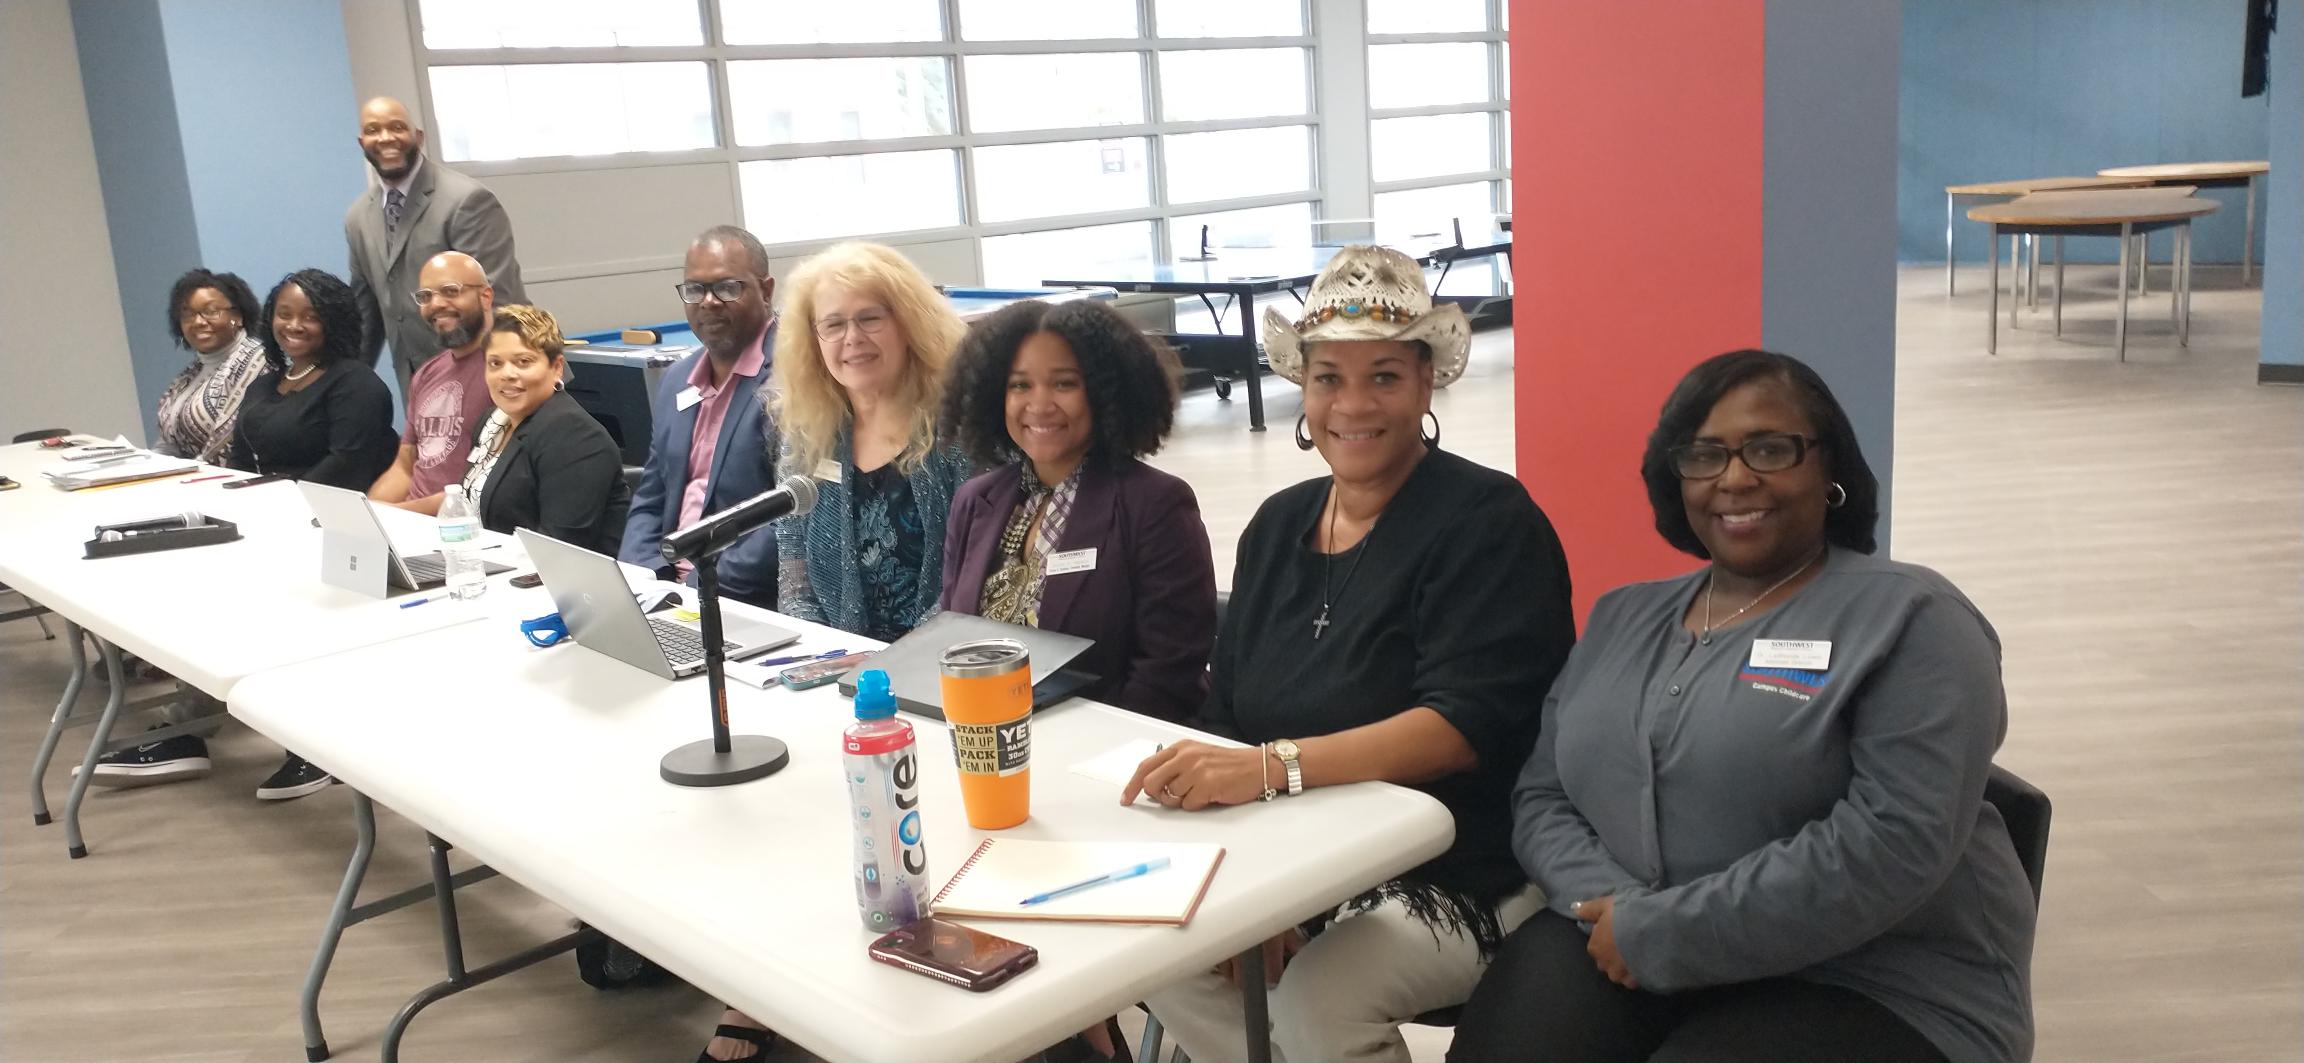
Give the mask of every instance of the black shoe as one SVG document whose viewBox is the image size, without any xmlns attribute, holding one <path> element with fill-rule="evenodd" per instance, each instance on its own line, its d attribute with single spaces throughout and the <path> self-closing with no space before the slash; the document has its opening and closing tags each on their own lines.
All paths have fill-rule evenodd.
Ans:
<svg viewBox="0 0 2304 1063">
<path fill-rule="evenodd" d="M 89 781 L 92 785 L 117 788 L 141 787 L 200 778 L 210 774 L 212 763 L 205 740 L 195 735 L 180 735 L 107 753 L 99 757 Z M 74 765 L 73 774 L 78 774 L 79 767 Z"/>
<path fill-rule="evenodd" d="M 334 781 L 330 774 L 291 752 L 278 770 L 257 787 L 256 796 L 263 800 L 286 800 L 302 797 L 326 788 Z"/>
</svg>

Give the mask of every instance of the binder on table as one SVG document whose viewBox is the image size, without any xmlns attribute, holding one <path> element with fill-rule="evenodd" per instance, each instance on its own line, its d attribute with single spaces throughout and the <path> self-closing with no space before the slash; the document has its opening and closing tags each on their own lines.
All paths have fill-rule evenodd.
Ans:
<svg viewBox="0 0 2304 1063">
<path fill-rule="evenodd" d="M 1131 842 L 1070 842 L 990 837 L 982 842 L 930 903 L 938 915 L 1090 922 L 1113 922 L 1185 925 L 1192 918 L 1225 852 L 1215 844 Z M 1170 866 L 1133 878 L 1104 884 L 1029 906 L 1020 903 L 1026 898 L 1127 867 L 1167 857 Z"/>
</svg>

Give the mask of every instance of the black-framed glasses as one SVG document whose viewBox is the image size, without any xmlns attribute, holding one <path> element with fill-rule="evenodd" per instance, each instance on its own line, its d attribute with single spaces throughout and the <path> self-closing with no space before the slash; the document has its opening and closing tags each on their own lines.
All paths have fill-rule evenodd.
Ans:
<svg viewBox="0 0 2304 1063">
<path fill-rule="evenodd" d="M 828 317 L 817 322 L 815 327 L 817 335 L 823 342 L 836 344 L 843 341 L 852 326 L 859 332 L 866 335 L 878 335 L 883 333 L 892 319 L 884 312 L 877 310 L 866 310 L 850 318 Z"/>
<path fill-rule="evenodd" d="M 1738 457 L 1754 473 L 1770 473 L 1784 471 L 1800 464 L 1810 448 L 1821 443 L 1822 439 L 1791 434 L 1774 434 L 1753 437 L 1738 447 L 1732 448 L 1721 444 L 1697 442 L 1675 447 L 1667 452 L 1673 470 L 1681 479 L 1698 480 L 1714 478 L 1726 473 L 1731 455 Z"/>
<path fill-rule="evenodd" d="M 226 306 L 201 309 L 186 307 L 178 312 L 177 320 L 180 325 L 189 325 L 196 319 L 205 321 L 211 324 L 225 323 L 236 311 L 233 307 Z"/>
<path fill-rule="evenodd" d="M 680 282 L 674 286 L 683 304 L 691 305 L 701 304 L 708 293 L 722 303 L 731 303 L 742 296 L 747 282 L 741 278 L 728 278 L 713 282 Z"/>
<path fill-rule="evenodd" d="M 410 294 L 414 301 L 419 307 L 427 306 L 436 299 L 454 301 L 468 291 L 476 290 L 479 286 L 456 283 L 447 283 L 436 289 L 418 289 Z"/>
</svg>

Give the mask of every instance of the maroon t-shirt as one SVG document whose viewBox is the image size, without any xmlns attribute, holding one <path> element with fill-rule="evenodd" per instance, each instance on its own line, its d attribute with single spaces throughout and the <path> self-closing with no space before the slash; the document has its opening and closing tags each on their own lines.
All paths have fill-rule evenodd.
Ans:
<svg viewBox="0 0 2304 1063">
<path fill-rule="evenodd" d="M 477 351 L 462 355 L 446 350 L 421 365 L 411 377 L 408 413 L 401 443 L 417 448 L 409 499 L 427 497 L 460 480 L 466 472 L 475 428 L 495 409 L 485 382 L 485 354 Z"/>
</svg>

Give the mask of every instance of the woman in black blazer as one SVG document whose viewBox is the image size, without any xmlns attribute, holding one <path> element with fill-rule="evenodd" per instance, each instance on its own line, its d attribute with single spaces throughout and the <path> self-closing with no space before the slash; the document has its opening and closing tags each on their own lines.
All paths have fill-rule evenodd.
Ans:
<svg viewBox="0 0 2304 1063">
<path fill-rule="evenodd" d="M 520 527 L 614 557 L 619 546 L 629 503 L 619 449 L 607 431 L 564 390 L 563 342 L 556 320 L 547 312 L 529 305 L 496 306 L 486 353 L 486 380 L 497 410 L 477 428 L 463 488 L 467 498 L 476 498 L 483 527 L 504 534 Z"/>
</svg>

